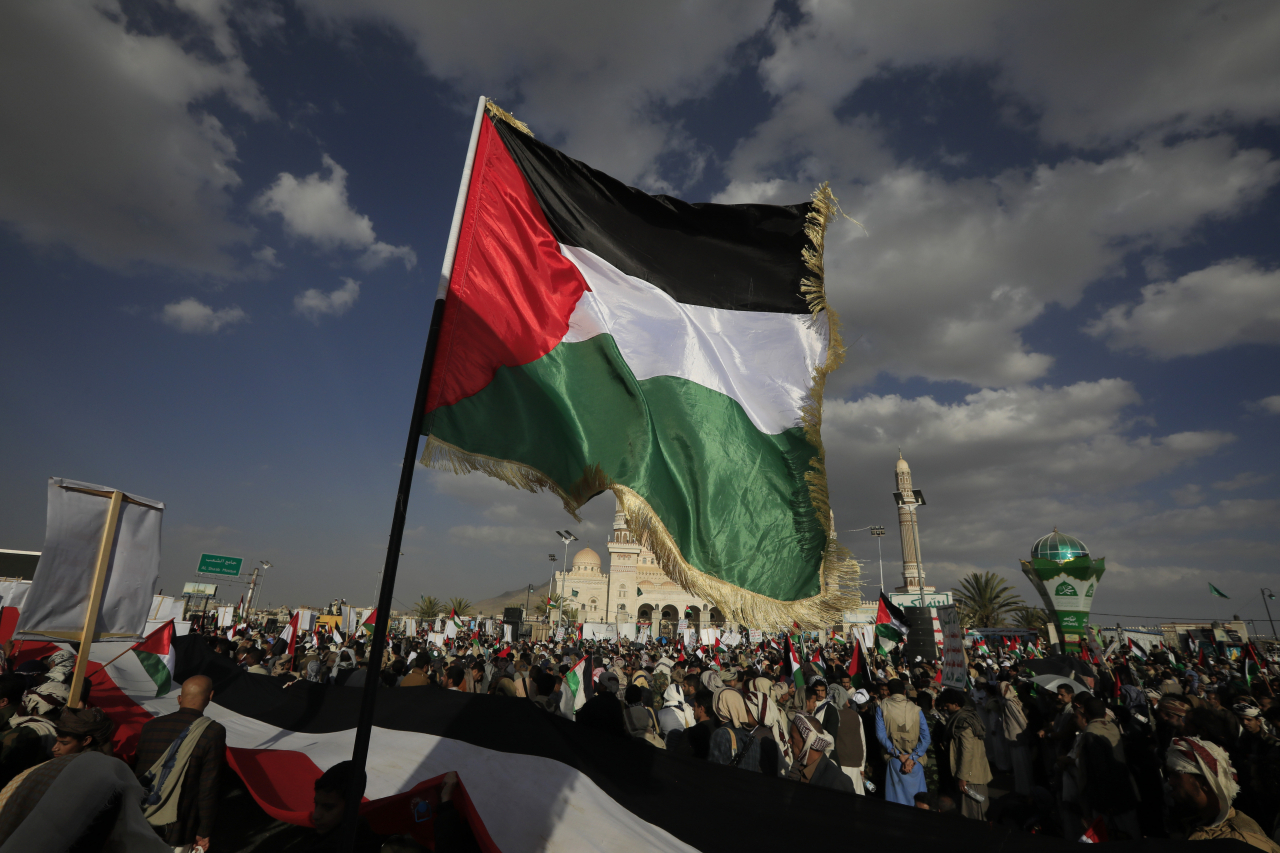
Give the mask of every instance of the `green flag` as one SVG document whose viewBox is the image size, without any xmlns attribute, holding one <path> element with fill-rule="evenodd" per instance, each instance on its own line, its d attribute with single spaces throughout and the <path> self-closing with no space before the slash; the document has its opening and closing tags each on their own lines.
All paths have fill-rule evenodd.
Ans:
<svg viewBox="0 0 1280 853">
<path fill-rule="evenodd" d="M 1209 587 L 1212 595 L 1226 599 L 1229 599 L 1229 597 L 1211 583 L 1209 583 Z"/>
<path fill-rule="evenodd" d="M 579 591 L 575 589 L 572 589 L 571 592 L 572 597 L 578 597 L 579 593 Z"/>
<path fill-rule="evenodd" d="M 636 594 L 639 598 L 643 596 L 643 591 L 638 586 L 636 590 Z"/>
</svg>

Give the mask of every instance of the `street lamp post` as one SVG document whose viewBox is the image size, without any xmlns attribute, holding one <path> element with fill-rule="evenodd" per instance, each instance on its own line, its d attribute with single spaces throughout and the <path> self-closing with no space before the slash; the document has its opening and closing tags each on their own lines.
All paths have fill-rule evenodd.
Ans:
<svg viewBox="0 0 1280 853">
<path fill-rule="evenodd" d="M 526 604 L 525 612 L 526 619 L 529 608 L 530 599 L 533 588 L 534 588 L 532 584 L 529 584 L 527 589 Z"/>
<path fill-rule="evenodd" d="M 568 549 L 571 542 L 578 541 L 578 537 L 566 530 L 565 531 L 555 531 L 565 546 L 565 561 L 566 569 L 562 572 L 562 576 L 560 594 L 560 601 L 557 610 L 557 625 L 564 614 L 564 584 L 571 567 L 568 561 Z"/>
<path fill-rule="evenodd" d="M 885 528 L 882 526 L 868 526 L 870 527 L 844 531 L 847 532 L 856 532 L 869 531 L 873 537 L 876 537 L 880 572 L 880 587 L 882 593 L 884 589 L 883 574 L 883 563 L 880 537 L 885 536 Z"/>
<path fill-rule="evenodd" d="M 548 598 L 546 611 L 547 615 L 548 626 L 550 626 L 551 618 L 551 597 L 555 588 L 554 581 L 555 569 L 553 564 L 559 560 L 554 553 L 548 555 L 549 560 L 553 565 L 553 574 L 548 586 Z"/>
<path fill-rule="evenodd" d="M 1275 626 L 1267 603 L 1268 599 L 1275 600 L 1275 596 L 1269 588 L 1262 588 L 1260 591 L 1262 595 L 1264 604 L 1272 630 L 1272 636 L 1273 640 L 1280 639 L 1280 637 L 1277 637 Z"/>
</svg>

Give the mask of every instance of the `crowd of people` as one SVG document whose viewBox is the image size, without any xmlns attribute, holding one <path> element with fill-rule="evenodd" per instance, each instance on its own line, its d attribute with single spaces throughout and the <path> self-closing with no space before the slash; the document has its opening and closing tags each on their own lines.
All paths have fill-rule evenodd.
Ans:
<svg viewBox="0 0 1280 853">
<path fill-rule="evenodd" d="M 800 677 L 785 664 L 787 638 L 729 649 L 685 649 L 661 640 L 639 643 L 583 641 L 505 643 L 466 634 L 438 645 L 422 638 L 396 637 L 372 670 L 362 642 L 316 642 L 291 658 L 258 659 L 251 642 L 241 642 L 235 653 L 251 671 L 352 686 L 374 676 L 388 687 L 420 686 L 527 699 L 546 711 L 618 737 L 637 738 L 675 754 L 911 806 L 1068 838 L 1234 838 L 1280 853 L 1280 711 L 1270 685 L 1280 668 L 1266 661 L 1260 674 L 1247 675 L 1241 662 L 1190 659 L 1175 651 L 1159 650 L 1148 659 L 1124 650 L 1106 657 L 1075 653 L 1050 659 L 1072 672 L 1072 678 L 1037 675 L 1051 668 L 1003 651 L 972 650 L 964 688 L 942 688 L 940 667 L 927 660 L 902 661 L 897 652 L 874 656 L 868 667 L 849 667 L 860 646 L 840 639 L 795 641 Z M 575 711 L 563 676 L 585 656 L 590 674 L 586 703 Z"/>
<path fill-rule="evenodd" d="M 730 649 L 685 649 L 665 642 L 498 642 L 484 635 L 463 635 L 438 644 L 421 637 L 394 637 L 379 662 L 367 660 L 365 641 L 315 633 L 295 642 L 293 654 L 275 633 L 246 628 L 233 636 L 208 635 L 209 647 L 250 674 L 277 679 L 284 689 L 304 681 L 354 688 L 375 677 L 385 689 L 413 687 L 487 694 L 533 706 L 613 737 L 639 739 L 670 754 L 951 815 L 1072 839 L 1231 838 L 1280 853 L 1280 711 L 1271 686 L 1280 668 L 1264 660 L 1259 672 L 1222 659 L 1191 660 L 1176 652 L 1059 655 L 1037 661 L 974 649 L 962 687 L 942 687 L 942 672 L 933 661 L 875 654 L 868 662 L 856 641 L 781 638 Z M 97 822 L 78 831 L 122 836 L 146 830 L 167 849 L 208 849 L 216 815 L 227 732 L 204 714 L 215 692 L 209 677 L 195 676 L 182 683 L 177 710 L 146 723 L 129 766 L 112 757 L 113 722 L 87 695 L 79 708 L 67 706 L 75 654 L 60 651 L 15 667 L 0 661 L 0 843 L 23 834 L 72 830 L 33 820 L 47 794 L 90 780 L 122 801 L 137 797 L 141 809 L 88 810 Z M 343 791 L 352 770 L 345 764 L 330 769 L 316 786 L 312 829 L 285 850 L 338 851 Z M 444 796 L 442 831 L 463 850 L 475 842 Z M 363 827 L 362 850 L 414 850 L 411 840 L 375 838 Z M 578 664 L 588 673 L 583 696 L 570 692 L 565 675 Z"/>
</svg>

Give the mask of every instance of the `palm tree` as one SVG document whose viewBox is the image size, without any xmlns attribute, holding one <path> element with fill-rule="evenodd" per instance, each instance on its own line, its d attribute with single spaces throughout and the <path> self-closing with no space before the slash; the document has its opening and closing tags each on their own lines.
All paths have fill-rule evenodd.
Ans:
<svg viewBox="0 0 1280 853">
<path fill-rule="evenodd" d="M 424 620 L 430 620 L 439 616 L 443 608 L 443 604 L 438 599 L 433 596 L 423 596 L 419 602 L 415 605 L 415 613 L 417 618 Z"/>
<path fill-rule="evenodd" d="M 968 627 L 999 627 L 1006 624 L 1006 616 L 1026 607 L 1025 603 L 1004 578 L 992 572 L 973 573 L 962 579 L 959 588 L 953 588 L 953 598 L 958 608 L 961 622 Z"/>
<path fill-rule="evenodd" d="M 1043 608 L 1027 606 L 1017 609 L 1013 614 L 1013 624 L 1020 628 L 1045 633 L 1045 627 L 1048 623 L 1048 614 Z"/>
<path fill-rule="evenodd" d="M 469 600 L 460 597 L 456 597 L 449 600 L 449 607 L 460 617 L 470 615 L 473 605 Z"/>
</svg>

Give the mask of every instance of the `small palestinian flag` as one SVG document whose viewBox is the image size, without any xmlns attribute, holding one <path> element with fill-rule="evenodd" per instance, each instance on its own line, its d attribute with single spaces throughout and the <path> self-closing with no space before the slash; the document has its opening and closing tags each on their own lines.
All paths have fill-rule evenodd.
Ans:
<svg viewBox="0 0 1280 853">
<path fill-rule="evenodd" d="M 1139 658 L 1145 661 L 1147 659 L 1147 655 L 1140 645 L 1134 642 L 1133 638 L 1127 638 L 1128 645 L 1130 654 Z"/>
<path fill-rule="evenodd" d="M 789 637 L 785 641 L 785 651 L 782 661 L 782 673 L 794 682 L 798 693 L 803 691 L 805 682 L 800 659 Z"/>
<path fill-rule="evenodd" d="M 901 609 L 894 605 L 881 591 L 876 619 L 875 632 L 881 649 L 886 652 L 890 651 L 906 641 L 907 636 L 910 625 Z"/>
<path fill-rule="evenodd" d="M 852 654 L 847 669 L 851 679 L 851 684 L 854 689 L 867 688 L 871 685 L 871 680 L 868 665 L 859 640 L 855 640 L 851 650 Z"/>
<path fill-rule="evenodd" d="M 131 648 L 144 669 L 156 684 L 157 688 L 156 698 L 167 695 L 172 688 L 176 657 L 172 647 L 175 635 L 174 620 L 169 620 Z"/>
<path fill-rule="evenodd" d="M 300 611 L 294 613 L 282 632 L 281 632 L 277 642 L 283 642 L 287 643 L 287 649 L 286 654 L 291 656 L 294 654 L 299 631 L 298 630 L 300 622 Z"/>
<path fill-rule="evenodd" d="M 362 623 L 360 627 L 367 632 L 372 634 L 376 622 L 377 614 L 377 609 L 375 608 L 371 611 L 370 611 Z"/>
<path fill-rule="evenodd" d="M 831 623 L 851 602 L 844 588 L 857 582 L 857 565 L 834 537 L 820 430 L 823 384 L 844 356 L 837 323 L 826 297 L 821 258 L 827 223 L 836 217 L 836 201 L 825 184 L 801 205 L 695 204 L 634 189 L 534 139 L 525 127 L 492 105 L 479 124 L 425 406 L 423 463 L 461 473 L 476 471 L 557 495 L 571 514 L 604 489 L 613 491 L 628 522 L 668 576 L 736 621 L 770 628 L 801 618 L 812 624 Z"/>
<path fill-rule="evenodd" d="M 1250 642 L 1245 646 L 1244 667 L 1246 682 L 1251 689 L 1253 686 L 1253 676 L 1261 674 L 1262 670 L 1256 650 L 1252 642 Z"/>
<path fill-rule="evenodd" d="M 815 668 L 819 671 L 820 675 L 825 677 L 826 671 L 820 652 L 821 651 L 815 650 L 812 656 L 811 661 Z"/>
<path fill-rule="evenodd" d="M 570 718 L 587 702 L 585 688 L 590 676 L 586 666 L 588 659 L 585 655 L 564 675 L 561 693 L 561 713 Z"/>
<path fill-rule="evenodd" d="M 553 606 L 554 606 L 552 598 L 549 594 L 546 601 L 546 603 L 549 608 Z"/>
</svg>

